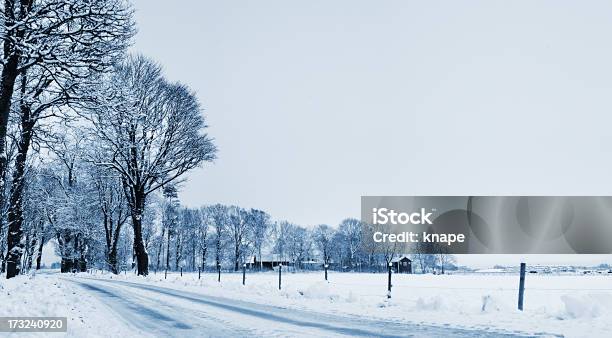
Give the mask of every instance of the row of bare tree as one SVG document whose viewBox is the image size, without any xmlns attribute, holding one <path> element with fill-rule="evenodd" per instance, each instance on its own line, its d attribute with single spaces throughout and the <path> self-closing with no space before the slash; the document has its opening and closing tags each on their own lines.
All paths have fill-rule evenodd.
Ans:
<svg viewBox="0 0 612 338">
<path fill-rule="evenodd" d="M 4 0 L 0 28 L 3 47 L 0 86 L 0 257 L 7 278 L 13 277 L 36 261 L 38 266 L 44 243 L 53 238 L 57 241 L 64 271 L 83 270 L 92 254 L 98 229 L 103 228 L 108 262 L 115 262 L 122 226 L 130 223 L 138 274 L 147 275 L 149 266 L 142 225 L 148 198 L 161 188 L 177 181 L 188 171 L 214 159 L 217 150 L 204 130 L 206 126 L 197 98 L 187 86 L 165 80 L 158 64 L 143 56 L 130 56 L 125 52 L 135 32 L 132 7 L 126 0 Z"/>
</svg>

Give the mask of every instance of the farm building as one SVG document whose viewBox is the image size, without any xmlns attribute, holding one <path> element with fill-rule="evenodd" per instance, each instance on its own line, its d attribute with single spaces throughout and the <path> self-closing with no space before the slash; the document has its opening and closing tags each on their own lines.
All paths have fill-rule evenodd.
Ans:
<svg viewBox="0 0 612 338">
<path fill-rule="evenodd" d="M 404 255 L 392 259 L 392 263 L 393 267 L 394 268 L 396 273 L 406 273 L 411 274 L 412 272 L 412 260 L 406 256 Z"/>
<path fill-rule="evenodd" d="M 265 270 L 272 270 L 280 264 L 284 266 L 289 266 L 290 262 L 286 259 L 281 257 L 277 254 L 272 254 L 268 255 L 263 255 L 260 259 L 254 254 L 247 263 L 250 269 L 259 269 L 260 266 Z"/>
</svg>

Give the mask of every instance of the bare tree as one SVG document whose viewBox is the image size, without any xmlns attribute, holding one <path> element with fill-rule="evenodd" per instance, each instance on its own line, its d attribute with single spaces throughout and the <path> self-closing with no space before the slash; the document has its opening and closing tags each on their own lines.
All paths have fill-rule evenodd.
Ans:
<svg viewBox="0 0 612 338">
<path fill-rule="evenodd" d="M 147 196 L 168 183 L 176 181 L 188 171 L 215 158 L 216 149 L 209 137 L 201 132 L 206 128 L 199 104 L 193 93 L 185 85 L 169 83 L 162 77 L 160 67 L 151 60 L 141 56 L 136 56 L 117 66 L 115 71 L 98 93 L 103 104 L 92 105 L 89 110 L 95 138 L 101 147 L 105 148 L 109 157 L 98 159 L 97 164 L 113 169 L 120 175 L 128 204 L 130 208 L 138 270 L 139 275 L 148 275 L 148 257 L 142 237 L 142 218 Z"/>
<path fill-rule="evenodd" d="M 89 167 L 91 178 L 96 191 L 97 201 L 98 208 L 102 215 L 102 223 L 104 228 L 106 249 L 106 261 L 113 273 L 118 274 L 119 270 L 117 256 L 117 251 L 120 237 L 121 229 L 126 222 L 129 216 L 125 199 L 120 182 L 117 177 L 113 176 L 113 172 L 108 171 L 103 168 Z"/>
<path fill-rule="evenodd" d="M 313 238 L 316 246 L 320 253 L 323 257 L 324 264 L 329 264 L 330 260 L 331 248 L 333 244 L 334 229 L 332 229 L 329 225 L 321 224 L 316 227 L 313 233 Z"/>
<path fill-rule="evenodd" d="M 167 235 L 166 242 L 165 265 L 166 273 L 170 267 L 170 247 L 171 239 L 175 234 L 178 221 L 178 211 L 179 207 L 178 194 L 176 187 L 173 185 L 168 185 L 163 188 L 163 193 L 165 200 L 163 207 L 163 212 L 162 225 Z M 160 252 L 163 242 L 163 229 L 160 244 Z"/>
<path fill-rule="evenodd" d="M 291 254 L 290 249 L 290 245 L 291 237 L 296 227 L 296 225 L 286 221 L 282 221 L 280 222 L 276 222 L 274 228 L 273 232 L 274 238 L 274 246 L 273 251 L 278 254 L 281 261 L 285 260 Z"/>
<path fill-rule="evenodd" d="M 248 216 L 249 219 L 248 222 L 251 228 L 251 232 L 252 242 L 255 250 L 257 250 L 257 258 L 259 261 L 259 270 L 262 270 L 263 266 L 262 257 L 262 248 L 265 244 L 271 228 L 270 223 L 270 215 L 263 211 L 255 209 L 251 209 Z"/>
<path fill-rule="evenodd" d="M 7 165 L 5 153 L 7 129 L 16 80 L 20 76 L 25 77 L 26 72 L 33 68 L 48 71 L 59 76 L 66 74 L 73 78 L 89 76 L 90 72 L 104 70 L 114 61 L 113 56 L 119 51 L 124 50 L 134 32 L 131 7 L 123 0 L 103 0 L 93 1 L 71 0 L 4 0 L 0 28 L 0 38 L 3 44 L 2 67 L 0 78 L 0 178 L 4 177 Z"/>
<path fill-rule="evenodd" d="M 249 227 L 247 211 L 239 207 L 233 206 L 228 209 L 230 220 L 228 229 L 230 237 L 231 237 L 233 246 L 234 262 L 234 271 L 238 271 L 244 257 L 243 258 L 244 249 L 247 244 L 246 244 Z"/>
<path fill-rule="evenodd" d="M 344 240 L 343 243 L 346 247 L 348 257 L 347 257 L 349 266 L 352 267 L 355 263 L 356 256 L 357 252 L 361 249 L 362 229 L 362 224 L 359 220 L 352 218 L 348 218 L 343 220 L 339 226 L 338 231 L 343 237 Z"/>
<path fill-rule="evenodd" d="M 199 208 L 199 217 L 200 219 L 199 224 L 198 235 L 199 249 L 201 253 L 201 270 L 204 271 L 206 263 L 206 257 L 208 249 L 208 244 L 209 224 L 210 220 L 208 211 L 205 207 Z"/>
<path fill-rule="evenodd" d="M 224 238 L 226 233 L 229 221 L 228 212 L 228 208 L 225 206 L 220 204 L 217 204 L 207 207 L 207 210 L 214 229 L 215 231 L 214 235 L 215 255 L 215 263 L 218 271 L 220 273 L 223 256 L 223 251 L 225 244 Z"/>
</svg>

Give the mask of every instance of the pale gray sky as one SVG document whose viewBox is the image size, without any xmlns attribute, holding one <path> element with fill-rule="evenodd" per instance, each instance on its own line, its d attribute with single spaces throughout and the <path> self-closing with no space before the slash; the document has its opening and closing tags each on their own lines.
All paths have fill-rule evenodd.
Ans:
<svg viewBox="0 0 612 338">
<path fill-rule="evenodd" d="M 181 202 L 191 206 L 219 202 L 263 209 L 278 218 L 308 226 L 323 223 L 337 225 L 344 217 L 359 217 L 360 195 L 610 195 L 612 166 L 612 19 L 612 3 L 608 1 L 361 1 L 350 0 L 268 1 L 169 1 L 135 0 L 139 30 L 134 49 L 162 62 L 168 78 L 186 83 L 197 91 L 220 152 L 218 161 L 192 173 L 180 194 Z"/>
</svg>

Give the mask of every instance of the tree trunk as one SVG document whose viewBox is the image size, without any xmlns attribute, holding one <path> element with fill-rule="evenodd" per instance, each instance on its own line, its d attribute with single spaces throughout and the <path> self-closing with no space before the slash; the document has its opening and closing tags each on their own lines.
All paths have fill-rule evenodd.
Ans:
<svg viewBox="0 0 612 338">
<path fill-rule="evenodd" d="M 3 229 L 4 225 L 0 218 L 0 273 L 4 273 L 6 265 L 5 264 L 4 245 L 4 241 L 5 235 L 4 237 Z M 3 189 L 0 193 L 3 197 L 4 194 Z M 4 203 L 0 203 L 0 207 L 4 206 Z M 2 189 L 1 185 L 0 189 Z"/>
<path fill-rule="evenodd" d="M 85 240 L 81 239 L 78 244 L 79 244 L 79 253 L 80 255 L 78 261 L 78 271 L 82 272 L 86 272 L 87 270 L 87 261 L 86 257 L 87 247 L 87 243 Z"/>
<path fill-rule="evenodd" d="M 79 257 L 78 259 L 77 254 L 79 251 L 79 244 L 78 246 L 79 238 L 79 234 L 76 234 L 74 238 L 73 242 L 72 263 L 72 271 L 70 272 L 74 272 L 78 271 L 79 267 Z"/>
<path fill-rule="evenodd" d="M 166 273 L 169 269 L 169 257 L 170 239 L 170 229 L 168 229 L 167 239 L 166 254 Z"/>
<path fill-rule="evenodd" d="M 181 254 L 180 254 L 182 250 L 181 245 L 181 239 L 180 232 L 177 232 L 176 234 L 175 253 L 175 270 L 178 271 L 181 258 Z"/>
<path fill-rule="evenodd" d="M 108 254 L 108 260 L 110 269 L 113 274 L 118 274 L 119 272 L 117 256 L 117 247 L 116 245 L 111 248 L 111 249 Z"/>
<path fill-rule="evenodd" d="M 40 242 L 38 248 L 38 252 L 36 262 L 36 270 L 39 270 L 41 267 L 41 263 L 42 255 L 44 244 L 44 236 L 41 236 Z"/>
<path fill-rule="evenodd" d="M 163 249 L 163 243 L 165 232 L 165 227 L 162 227 L 162 235 L 161 233 L 159 248 L 157 252 L 156 266 L 156 270 L 159 270 L 160 260 L 161 253 Z"/>
<path fill-rule="evenodd" d="M 142 221 L 144 210 L 146 197 L 144 193 L 144 188 L 138 185 L 134 186 L 125 186 L 125 180 L 123 185 L 131 192 L 126 196 L 129 202 L 133 229 L 134 233 L 134 243 L 133 248 L 136 256 L 137 270 L 137 274 L 140 276 L 144 276 L 148 275 L 148 254 L 143 240 L 142 231 Z"/>
<path fill-rule="evenodd" d="M 195 271 L 196 263 L 196 244 L 195 240 L 192 239 L 192 258 L 191 267 L 192 271 Z"/>
<path fill-rule="evenodd" d="M 7 168 L 6 145 L 6 139 L 8 120 L 10 112 L 11 103 L 15 82 L 19 72 L 17 70 L 19 58 L 16 54 L 12 54 L 3 68 L 0 81 L 0 177 L 5 177 L 4 173 L 6 172 Z M 13 52 L 9 46 L 10 42 L 6 39 L 4 47 L 4 56 L 6 57 Z"/>
<path fill-rule="evenodd" d="M 239 246 L 240 245 L 236 244 L 234 250 L 235 248 L 234 256 L 235 254 L 235 262 L 234 271 L 238 271 L 239 267 L 239 258 L 240 253 Z"/>
<path fill-rule="evenodd" d="M 263 269 L 263 263 L 261 255 L 261 245 L 259 245 L 258 248 L 258 253 L 259 257 L 258 255 L 259 263 L 259 271 L 262 271 Z"/>
<path fill-rule="evenodd" d="M 205 268 L 206 259 L 207 247 L 207 246 L 204 246 L 202 250 L 202 257 L 201 268 L 203 272 Z"/>
<path fill-rule="evenodd" d="M 64 229 L 63 233 L 58 234 L 58 242 L 60 247 L 61 261 L 61 273 L 67 273 L 71 272 L 73 263 L 72 259 L 69 258 L 69 251 L 70 235 Z"/>
<path fill-rule="evenodd" d="M 15 276 L 19 274 L 20 270 L 19 264 L 23 249 L 23 244 L 22 239 L 23 233 L 22 229 L 23 223 L 23 193 L 25 182 L 25 172 L 27 156 L 32 136 L 32 132 L 34 124 L 30 117 L 30 108 L 22 105 L 21 114 L 21 127 L 22 129 L 18 146 L 18 153 L 15 162 L 15 170 L 13 174 L 13 181 L 11 187 L 10 197 L 9 201 L 10 205 L 8 215 L 8 229 L 7 248 L 8 252 L 7 263 L 7 279 Z M 4 138 L 3 137 L 0 129 L 0 138 Z M 0 148 L 0 154 L 4 149 Z M 0 114 L 2 108 L 0 104 Z"/>
<path fill-rule="evenodd" d="M 19 29 L 13 28 L 4 32 L 5 34 L 3 48 L 3 57 L 6 61 L 3 66 L 0 78 L 0 179 L 4 180 L 6 177 L 7 164 L 6 149 L 6 137 L 11 105 L 15 82 L 19 74 L 18 69 L 20 59 L 20 55 L 19 51 L 15 49 L 14 42 L 21 41 L 25 33 L 25 29 Z M 4 27 L 15 27 L 17 22 L 28 15 L 31 8 L 32 3 L 29 4 L 22 2 L 19 7 L 20 17 L 16 17 L 16 1 L 5 0 L 3 9 L 4 23 Z M 0 186 L 4 186 L 4 182 L 0 182 Z"/>
<path fill-rule="evenodd" d="M 134 239 L 135 245 L 134 247 L 136 255 L 138 276 L 139 275 L 145 276 L 148 275 L 148 255 L 143 241 L 142 234 L 142 215 L 139 213 L 132 217 L 132 221 L 134 230 Z"/>
</svg>

